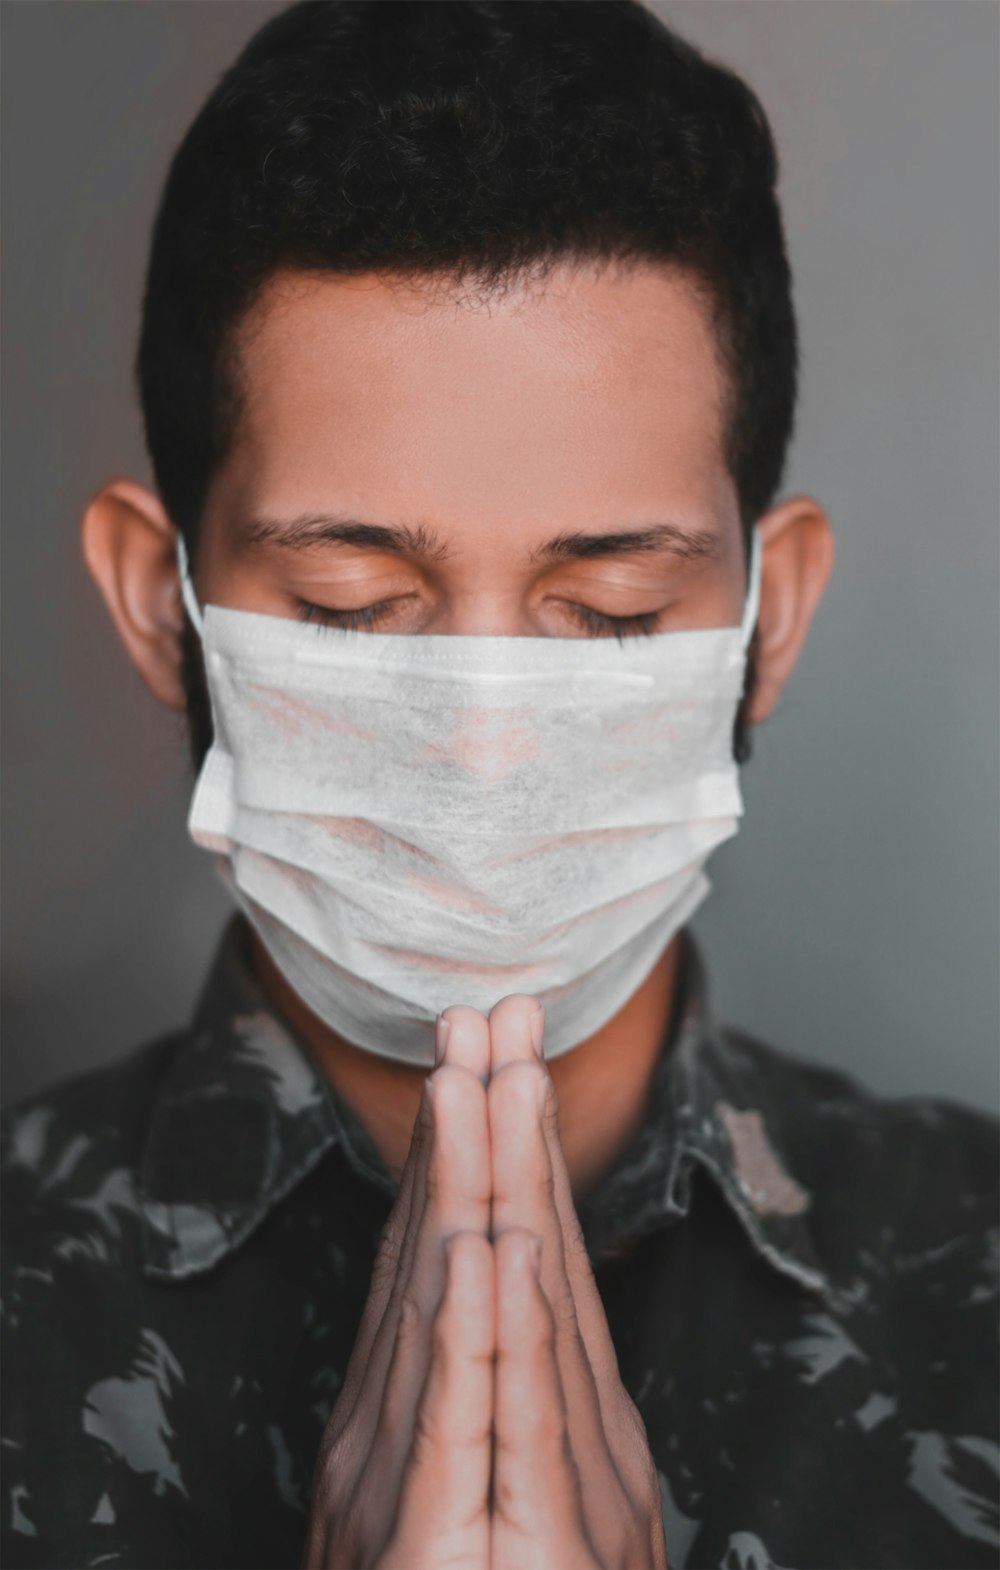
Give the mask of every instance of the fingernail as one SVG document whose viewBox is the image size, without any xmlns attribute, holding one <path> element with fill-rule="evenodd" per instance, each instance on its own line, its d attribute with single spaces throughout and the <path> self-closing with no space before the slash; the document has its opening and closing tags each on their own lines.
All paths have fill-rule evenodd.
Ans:
<svg viewBox="0 0 1000 1570">
<path fill-rule="evenodd" d="M 445 1055 L 448 1035 L 450 1027 L 450 1021 L 442 1015 L 439 1015 L 436 1022 L 435 1039 L 435 1066 L 440 1065 Z"/>
<path fill-rule="evenodd" d="M 542 1046 L 544 1030 L 544 1009 L 542 1005 L 536 1002 L 535 1007 L 535 1013 L 532 1015 L 529 1028 L 532 1045 L 537 1056 L 542 1057 Z"/>
</svg>

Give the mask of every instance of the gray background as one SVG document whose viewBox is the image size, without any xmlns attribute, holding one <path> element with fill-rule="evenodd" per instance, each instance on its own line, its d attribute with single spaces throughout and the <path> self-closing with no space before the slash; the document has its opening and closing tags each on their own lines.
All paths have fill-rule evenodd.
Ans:
<svg viewBox="0 0 1000 1570">
<path fill-rule="evenodd" d="M 928 1091 L 992 1106 L 996 1096 L 997 980 L 998 123 L 996 69 L 999 9 L 990 0 L 691 0 L 659 7 L 679 31 L 743 73 L 761 96 L 777 135 L 804 353 L 804 395 L 785 493 L 807 489 L 828 506 L 839 538 L 839 566 L 807 652 L 745 778 L 748 817 L 741 836 L 714 861 L 716 894 L 696 923 L 711 953 L 719 1011 L 785 1048 L 846 1067 L 886 1093 Z M 187 843 L 184 821 L 190 787 L 181 725 L 158 710 L 127 666 L 78 554 L 77 523 L 90 494 L 117 473 L 150 481 L 130 377 L 149 224 L 169 155 L 219 72 L 276 5 L 254 1 L 8 0 L 4 7 L 4 376 L 5 900 L 4 1039 L 6 1098 L 113 1056 L 186 1017 L 227 905 L 206 856 Z"/>
</svg>

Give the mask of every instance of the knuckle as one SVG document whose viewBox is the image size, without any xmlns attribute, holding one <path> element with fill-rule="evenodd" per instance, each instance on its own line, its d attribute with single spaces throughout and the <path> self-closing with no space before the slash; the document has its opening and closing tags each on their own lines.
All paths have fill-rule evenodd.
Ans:
<svg viewBox="0 0 1000 1570">
<path fill-rule="evenodd" d="M 442 1414 L 437 1403 L 425 1401 L 420 1403 L 414 1420 L 413 1441 L 413 1449 L 418 1456 L 431 1451 L 440 1459 L 441 1455 L 447 1454 L 449 1447 L 448 1425 L 442 1421 Z"/>
<path fill-rule="evenodd" d="M 433 1075 L 429 1075 L 424 1081 L 413 1129 L 408 1160 L 412 1163 L 419 1161 L 425 1143 L 429 1135 L 432 1121 L 432 1093 L 429 1089 Z"/>
<path fill-rule="evenodd" d="M 501 1468 L 494 1477 L 492 1491 L 492 1513 L 496 1521 L 517 1530 L 521 1527 L 519 1506 L 520 1500 L 519 1492 L 511 1477 L 509 1468 Z M 508 1440 L 504 1440 L 498 1435 L 495 1441 L 496 1449 L 504 1452 L 511 1451 L 516 1452 L 517 1446 Z"/>
<path fill-rule="evenodd" d="M 541 1157 L 531 1162 L 532 1185 L 537 1191 L 543 1214 L 557 1210 L 556 1190 L 553 1170 L 543 1151 Z"/>
<path fill-rule="evenodd" d="M 352 1437 L 349 1424 L 323 1448 L 317 1460 L 313 1484 L 314 1495 L 324 1499 L 328 1508 L 336 1512 L 342 1502 L 345 1491 L 345 1481 L 349 1473 L 352 1451 Z"/>
<path fill-rule="evenodd" d="M 390 1250 L 397 1246 L 398 1238 L 399 1223 L 397 1206 L 395 1204 L 380 1228 L 378 1235 L 378 1251 L 383 1253 Z"/>
<path fill-rule="evenodd" d="M 558 1098 L 555 1084 L 546 1065 L 541 1060 L 533 1062 L 528 1066 L 532 1067 L 536 1097 L 541 1095 L 544 1114 L 549 1118 L 554 1112 L 558 1103 Z"/>
<path fill-rule="evenodd" d="M 644 1476 L 644 1502 L 653 1520 L 662 1524 L 662 1498 L 658 1473 L 652 1456 L 647 1454 L 644 1458 L 643 1472 Z"/>
<path fill-rule="evenodd" d="M 468 1294 L 463 1289 L 468 1278 L 466 1264 L 473 1256 L 473 1250 L 465 1235 L 453 1234 L 455 1238 L 462 1236 L 461 1243 L 452 1241 L 443 1290 L 433 1315 L 432 1332 L 432 1342 L 435 1354 L 446 1359 L 454 1340 L 455 1321 L 461 1321 L 469 1311 Z"/>
<path fill-rule="evenodd" d="M 424 1176 L 425 1220 L 430 1220 L 436 1213 L 440 1203 L 444 1186 L 445 1166 L 439 1145 L 432 1150 Z"/>
<path fill-rule="evenodd" d="M 562 1281 L 556 1291 L 552 1306 L 553 1332 L 555 1328 L 576 1330 L 577 1326 L 576 1306 L 571 1287 L 567 1281 Z"/>
<path fill-rule="evenodd" d="M 435 1130 L 452 1122 L 459 1107 L 462 1071 L 453 1065 L 445 1064 L 435 1070 L 433 1078 L 432 1105 Z"/>
<path fill-rule="evenodd" d="M 516 1060 L 504 1065 L 493 1074 L 486 1089 L 490 1117 L 506 1124 L 539 1123 L 538 1098 L 541 1086 L 547 1077 L 546 1071 L 538 1063 L 525 1060 Z"/>
<path fill-rule="evenodd" d="M 391 1283 L 395 1277 L 398 1266 L 398 1261 L 391 1258 L 380 1249 L 376 1256 L 372 1269 L 369 1285 L 369 1304 L 373 1299 L 381 1301 L 387 1289 L 391 1291 Z"/>
<path fill-rule="evenodd" d="M 432 1354 L 435 1361 L 446 1367 L 450 1360 L 451 1336 L 448 1323 L 448 1317 L 446 1312 L 439 1312 L 435 1318 L 431 1334 Z"/>
<path fill-rule="evenodd" d="M 497 1262 L 501 1272 L 501 1279 L 508 1276 L 511 1270 L 518 1271 L 521 1255 L 527 1256 L 527 1251 L 538 1234 L 530 1227 L 516 1221 L 503 1227 L 496 1235 L 493 1246 L 497 1255 Z"/>
<path fill-rule="evenodd" d="M 435 1082 L 432 1097 L 435 1115 L 438 1120 L 461 1118 L 485 1099 L 485 1089 L 479 1077 L 466 1067 L 459 1064 L 442 1064 L 431 1076 Z"/>
<path fill-rule="evenodd" d="M 520 1059 L 507 1064 L 490 1080 L 489 1091 L 492 1100 L 504 1114 L 522 1118 L 538 1119 L 540 1105 L 542 1121 L 548 1126 L 555 1117 L 558 1104 L 556 1089 L 546 1065 L 538 1059 Z"/>
<path fill-rule="evenodd" d="M 640 1413 L 633 1400 L 625 1393 L 617 1428 L 619 1439 L 618 1450 L 626 1459 L 626 1474 L 631 1491 L 648 1511 L 659 1512 L 661 1499 L 658 1473 L 649 1445 L 647 1430 Z"/>
<path fill-rule="evenodd" d="M 467 1270 L 478 1259 L 481 1243 L 485 1241 L 479 1235 L 466 1230 L 458 1230 L 451 1233 L 447 1240 L 448 1255 L 447 1259 L 449 1284 L 453 1289 L 456 1279 L 463 1279 Z M 450 1294 L 445 1293 L 446 1303 Z"/>
<path fill-rule="evenodd" d="M 398 1318 L 396 1335 L 398 1341 L 412 1340 L 418 1332 L 422 1318 L 422 1311 L 420 1303 L 412 1288 L 409 1286 L 400 1293 Z"/>
<path fill-rule="evenodd" d="M 543 1296 L 535 1322 L 534 1347 L 536 1358 L 540 1360 L 554 1356 L 559 1326 L 558 1313 L 564 1311 L 556 1309 L 549 1301 L 547 1296 Z"/>
<path fill-rule="evenodd" d="M 418 1136 L 421 1142 L 431 1137 L 435 1119 L 435 1105 L 437 1082 L 437 1075 L 441 1070 L 436 1070 L 426 1076 L 422 1088 L 415 1129 L 415 1140 Z"/>
<path fill-rule="evenodd" d="M 645 1438 L 645 1426 L 638 1406 L 631 1394 L 622 1385 L 622 1404 L 628 1420 L 637 1432 L 641 1433 Z"/>
<path fill-rule="evenodd" d="M 531 1084 L 534 1066 L 522 1060 L 516 1060 L 505 1064 L 491 1076 L 487 1089 L 487 1093 L 491 1106 L 503 1111 L 510 1109 L 516 1110 L 526 1089 Z"/>
<path fill-rule="evenodd" d="M 564 1225 L 564 1249 L 567 1267 L 590 1274 L 592 1269 L 586 1243 L 581 1229 L 574 1213 Z"/>
<path fill-rule="evenodd" d="M 373 1274 L 382 1277 L 388 1274 L 394 1274 L 400 1262 L 402 1240 L 398 1218 L 394 1211 L 380 1230 L 373 1270 Z"/>
<path fill-rule="evenodd" d="M 632 1438 L 641 1449 L 644 1459 L 648 1461 L 654 1477 L 655 1473 L 650 1456 L 646 1426 L 638 1407 L 633 1398 L 623 1388 L 624 1402 L 624 1418 Z"/>
</svg>

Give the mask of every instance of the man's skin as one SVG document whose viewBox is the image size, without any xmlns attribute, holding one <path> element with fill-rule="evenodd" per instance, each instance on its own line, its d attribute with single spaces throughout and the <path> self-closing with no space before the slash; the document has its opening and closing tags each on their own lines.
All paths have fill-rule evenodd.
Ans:
<svg viewBox="0 0 1000 1570">
<path fill-rule="evenodd" d="M 599 268 L 568 264 L 489 301 L 429 281 L 284 273 L 272 279 L 239 334 L 240 384 L 245 394 L 235 439 L 210 485 L 193 567 L 198 601 L 284 617 L 385 605 L 376 630 L 399 633 L 588 637 L 597 616 L 655 615 L 655 631 L 736 625 L 742 613 L 747 575 L 735 487 L 722 457 L 726 383 L 706 306 L 683 274 L 648 264 Z M 255 942 L 259 979 L 326 1075 L 349 1101 L 400 1183 L 346 1385 L 330 1423 L 315 1495 L 308 1564 L 659 1565 L 663 1542 L 645 1435 L 618 1377 L 613 1348 L 577 1231 L 573 1204 L 608 1170 L 639 1122 L 675 995 L 676 943 L 613 1020 L 548 1065 L 530 1047 L 531 1000 L 506 998 L 489 1017 L 455 1009 L 443 1070 L 394 1063 L 345 1043 L 305 1007 Z M 185 707 L 174 527 L 154 491 L 118 478 L 92 498 L 82 523 L 84 553 L 132 661 L 157 699 L 177 711 Z M 767 719 L 796 661 L 833 563 L 830 521 L 814 499 L 795 495 L 757 520 L 764 556 L 751 725 Z M 396 534 L 336 536 L 288 526 L 318 517 L 382 526 Z M 526 1234 L 543 1237 L 540 1294 L 532 1293 Z M 445 1237 L 460 1232 L 445 1296 Z M 431 1368 L 413 1445 L 415 1393 Z M 547 1121 L 534 1102 L 540 1080 L 550 1087 Z M 556 1360 L 544 1345 L 555 1316 Z M 426 1466 L 436 1487 L 418 1488 Z"/>
<path fill-rule="evenodd" d="M 614 1349 L 574 1210 L 558 1138 L 552 1082 L 542 1059 L 542 1010 L 528 997 L 508 997 L 487 1018 L 466 1007 L 449 1008 L 440 1064 L 425 1081 L 416 1133 L 396 1206 L 383 1234 L 369 1299 L 346 1378 L 321 1448 L 305 1565 L 504 1570 L 666 1565 L 658 1483 L 637 1410 L 621 1383 Z M 535 1282 L 531 1238 L 541 1240 L 540 1282 Z"/>
</svg>

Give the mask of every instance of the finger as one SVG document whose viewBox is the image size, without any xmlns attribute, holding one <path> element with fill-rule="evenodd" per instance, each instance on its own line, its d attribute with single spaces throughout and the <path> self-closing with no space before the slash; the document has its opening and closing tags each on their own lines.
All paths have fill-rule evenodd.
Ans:
<svg viewBox="0 0 1000 1570">
<path fill-rule="evenodd" d="M 426 1080 L 424 1094 L 429 1106 L 429 1127 L 424 1165 L 415 1174 L 414 1206 L 390 1296 L 371 1348 L 364 1383 L 373 1393 L 366 1403 L 358 1402 L 358 1443 L 371 1445 L 379 1401 L 390 1378 L 395 1386 L 389 1409 L 395 1417 L 396 1444 L 405 1448 L 412 1429 L 413 1415 L 430 1356 L 426 1332 L 441 1299 L 445 1280 L 444 1239 L 455 1231 L 472 1231 L 488 1239 L 490 1204 L 490 1174 L 486 1093 L 480 1081 L 467 1070 L 445 1064 Z"/>
<path fill-rule="evenodd" d="M 455 1005 L 444 1009 L 439 1016 L 436 1037 L 436 1067 L 442 1062 L 466 1068 L 485 1085 L 490 1074 L 490 1031 L 486 1016 L 469 1006 Z"/>
<path fill-rule="evenodd" d="M 374 1345 L 401 1269 L 408 1274 L 413 1240 L 426 1200 L 426 1172 L 432 1121 L 429 1099 L 422 1094 L 410 1146 L 394 1205 L 381 1234 L 373 1268 L 371 1285 L 334 1418 L 335 1432 L 339 1433 L 353 1417 L 358 1394 L 364 1381 Z M 469 1007 L 459 1006 L 443 1011 L 436 1034 L 439 1065 L 452 1064 L 463 1065 L 480 1078 L 489 1058 L 489 1032 L 485 1017 Z"/>
<path fill-rule="evenodd" d="M 494 1539 L 493 1570 L 548 1570 L 552 1566 L 596 1566 L 599 1562 L 586 1534 L 577 1470 L 569 1442 L 566 1411 L 555 1348 L 556 1326 L 552 1311 L 535 1272 L 529 1234 L 519 1229 L 507 1232 L 494 1243 L 497 1302 L 493 1495 Z"/>
<path fill-rule="evenodd" d="M 511 1228 L 521 1228 L 542 1238 L 541 1281 L 560 1325 L 572 1310 L 572 1293 L 565 1266 L 561 1221 L 556 1204 L 553 1172 L 543 1126 L 543 1106 L 554 1091 L 543 1064 L 516 1060 L 494 1075 L 487 1090 L 492 1178 L 492 1221 L 494 1241 Z"/>
<path fill-rule="evenodd" d="M 430 1122 L 430 1107 L 422 1097 L 411 1142 L 394 1205 L 381 1231 L 368 1295 L 347 1368 L 344 1381 L 331 1422 L 333 1435 L 339 1434 L 351 1419 L 356 1401 L 364 1380 L 374 1342 L 389 1302 L 402 1255 L 404 1240 L 413 1222 L 416 1190 L 423 1192 L 424 1184 L 417 1177 L 425 1162 Z"/>
<path fill-rule="evenodd" d="M 532 1061 L 542 1056 L 544 1023 L 544 1010 L 537 1000 L 525 994 L 511 994 L 499 1001 L 488 1014 L 491 1055 L 491 1073 L 496 1073 L 509 1063 L 517 1061 Z"/>
<path fill-rule="evenodd" d="M 493 1250 L 487 1239 L 476 1233 L 458 1232 L 448 1241 L 444 1295 L 432 1327 L 430 1363 L 419 1401 L 411 1448 L 403 1458 L 402 1478 L 385 1473 L 385 1498 L 400 1500 L 391 1546 L 378 1562 L 383 1566 L 412 1567 L 414 1560 L 411 1544 L 433 1542 L 434 1564 L 488 1564 L 489 1504 L 492 1445 L 496 1289 Z M 384 1434 L 377 1431 L 374 1452 L 387 1455 L 388 1447 L 379 1446 Z M 480 1545 L 470 1541 L 470 1533 L 483 1535 Z"/>
<path fill-rule="evenodd" d="M 639 1411 L 622 1384 L 617 1355 L 573 1200 L 570 1181 L 559 1134 L 557 1099 L 550 1079 L 543 1095 L 542 1126 L 550 1166 L 553 1199 L 558 1217 L 564 1268 L 573 1299 L 575 1335 L 583 1349 L 588 1378 L 567 1372 L 566 1378 L 574 1395 L 579 1389 L 584 1415 L 581 1433 L 592 1432 L 595 1425 L 603 1443 L 589 1452 L 596 1458 L 602 1449 L 610 1456 L 617 1482 L 610 1485 L 610 1491 L 640 1501 L 648 1495 L 648 1436 Z M 604 1558 L 608 1558 L 601 1525 L 595 1523 L 592 1529 Z M 574 1420 L 579 1407 L 574 1399 L 569 1406 Z M 568 1353 L 568 1369 L 577 1367 L 575 1357 Z M 594 1400 L 598 1411 L 591 1411 Z M 584 1498 L 591 1500 L 589 1489 Z"/>
<path fill-rule="evenodd" d="M 573 1200 L 571 1185 L 559 1134 L 557 1096 L 550 1078 L 544 1091 L 541 1122 L 551 1178 L 551 1190 L 558 1221 L 564 1269 L 571 1288 L 577 1324 L 595 1386 L 601 1414 L 601 1426 L 618 1461 L 629 1452 L 632 1440 L 631 1423 L 622 1414 L 628 1403 L 621 1380 L 617 1355 Z"/>
<path fill-rule="evenodd" d="M 572 1191 L 559 1134 L 557 1099 L 553 1086 L 545 1101 L 542 1122 L 552 1179 L 552 1195 L 562 1235 L 566 1272 L 570 1280 L 578 1323 L 597 1387 L 604 1425 L 610 1434 L 620 1428 L 622 1393 L 617 1356 L 593 1273 L 572 1196 Z M 509 1062 L 538 1060 L 547 1076 L 539 1035 L 545 1017 L 534 1000 L 522 995 L 510 995 L 495 1006 L 489 1015 L 494 1075 Z M 535 1221 L 522 1217 L 522 1223 L 540 1231 Z M 543 1281 L 551 1289 L 551 1277 L 543 1274 Z"/>
<path fill-rule="evenodd" d="M 493 1224 L 495 1241 L 509 1228 L 522 1228 L 542 1238 L 541 1281 L 556 1322 L 556 1352 L 567 1410 L 574 1454 L 583 1476 L 601 1476 L 605 1489 L 620 1489 L 616 1465 L 605 1433 L 597 1385 L 577 1315 L 573 1286 L 569 1274 L 562 1220 L 556 1204 L 554 1178 L 543 1120 L 555 1103 L 555 1090 L 543 1064 L 511 1063 L 492 1079 L 488 1091 L 493 1179 Z M 587 1493 L 588 1508 L 595 1503 Z"/>
<path fill-rule="evenodd" d="M 424 1097 L 428 1104 L 428 1131 L 425 1158 L 414 1174 L 416 1189 L 411 1223 L 404 1236 L 395 1287 L 400 1291 L 413 1280 L 429 1308 L 437 1308 L 444 1282 L 443 1239 L 455 1231 L 470 1230 L 488 1237 L 491 1190 L 491 1174 L 486 1090 L 478 1077 L 465 1068 L 445 1062 L 425 1082 Z"/>
</svg>

